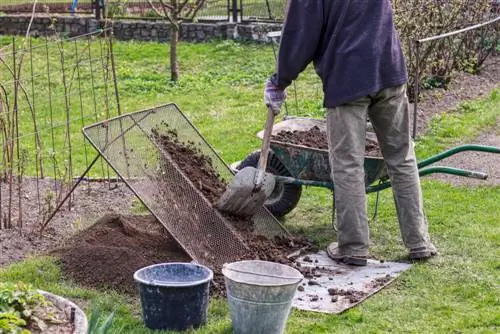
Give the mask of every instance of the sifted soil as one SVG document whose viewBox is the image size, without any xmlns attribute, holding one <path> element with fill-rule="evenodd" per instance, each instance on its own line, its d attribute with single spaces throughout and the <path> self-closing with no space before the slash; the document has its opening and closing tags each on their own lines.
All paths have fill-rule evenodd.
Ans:
<svg viewBox="0 0 500 334">
<path fill-rule="evenodd" d="M 52 252 L 59 256 L 62 269 L 66 276 L 85 286 L 96 288 L 110 288 L 129 293 L 133 293 L 136 288 L 133 278 L 134 272 L 143 267 L 157 263 L 178 261 L 187 262 L 192 260 L 169 235 L 161 224 L 152 216 L 126 216 L 114 214 L 109 214 L 104 216 L 89 228 L 70 238 L 64 246 Z"/>
<path fill-rule="evenodd" d="M 291 131 L 283 131 L 272 136 L 272 140 L 290 144 L 298 145 L 312 148 L 324 150 L 328 150 L 328 143 L 326 133 L 322 132 L 316 125 L 307 131 L 301 131 L 297 130 Z M 365 145 L 366 155 L 371 156 L 381 156 L 380 148 L 379 148 L 377 143 L 373 141 L 367 139 Z"/>
<path fill-rule="evenodd" d="M 98 288 L 110 288 L 133 294 L 136 290 L 136 284 L 133 280 L 133 273 L 140 268 L 156 263 L 173 262 L 188 262 L 192 260 L 153 216 L 139 216 L 105 215 L 90 228 L 70 239 L 66 246 L 56 251 L 59 256 L 63 271 L 65 275 L 83 285 Z M 175 131 L 171 131 L 163 136 L 154 131 L 153 137 L 170 155 L 184 173 L 203 194 L 213 204 L 225 190 L 226 184 L 213 169 L 211 159 L 200 152 L 193 143 L 183 144 L 177 138 Z M 286 256 L 299 249 L 311 247 L 311 243 L 306 240 L 289 237 L 277 237 L 273 240 L 252 233 L 252 220 L 225 215 L 233 224 L 248 245 L 249 251 L 236 260 L 251 259 L 258 259 L 293 265 L 293 261 Z M 225 295 L 224 279 L 220 267 L 213 267 L 214 277 L 211 289 L 212 295 Z"/>
<path fill-rule="evenodd" d="M 133 275 L 136 270 L 149 265 L 168 262 L 190 262 L 191 259 L 153 216 L 125 216 L 113 214 L 102 216 L 94 225 L 71 238 L 66 245 L 51 253 L 59 257 L 63 273 L 69 278 L 85 286 L 95 288 L 110 288 L 130 294 L 136 294 L 136 284 L 133 279 Z M 274 242 L 261 236 L 246 235 L 249 248 L 253 250 L 240 259 L 259 259 L 293 265 L 292 259 L 288 259 L 287 255 L 296 249 L 311 246 L 305 239 L 276 238 Z M 221 273 L 221 267 L 211 268 L 214 272 L 214 280 L 211 287 L 211 294 L 217 296 L 223 296 L 225 292 L 224 279 Z"/>
</svg>

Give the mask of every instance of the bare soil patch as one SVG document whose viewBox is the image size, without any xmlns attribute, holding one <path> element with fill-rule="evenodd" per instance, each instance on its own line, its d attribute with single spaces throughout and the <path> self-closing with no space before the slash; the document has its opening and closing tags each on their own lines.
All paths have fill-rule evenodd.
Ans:
<svg viewBox="0 0 500 334">
<path fill-rule="evenodd" d="M 174 262 L 188 262 L 192 260 L 153 216 L 128 216 L 109 214 L 98 220 L 94 225 L 72 237 L 61 247 L 51 253 L 59 258 L 64 275 L 78 283 L 88 287 L 103 289 L 109 288 L 130 294 L 136 294 L 136 284 L 133 279 L 134 272 L 143 267 L 157 263 Z M 309 245 L 305 240 L 293 240 L 286 238 L 278 238 L 273 241 L 263 237 L 247 235 L 247 241 L 251 251 L 240 259 L 260 259 L 293 265 L 292 260 L 286 257 L 294 250 Z M 218 296 L 225 295 L 224 279 L 220 267 L 213 267 L 214 277 L 211 289 L 211 293 Z"/>
<path fill-rule="evenodd" d="M 500 79 L 500 54 L 487 59 L 480 73 L 476 75 L 464 72 L 457 73 L 448 85 L 447 89 L 439 88 L 426 90 L 422 90 L 420 94 L 420 100 L 418 104 L 417 115 L 417 135 L 422 134 L 427 128 L 430 120 L 434 115 L 452 110 L 458 106 L 463 101 L 476 99 L 487 96 L 493 89 L 499 87 Z"/>
<path fill-rule="evenodd" d="M 0 267 L 19 261 L 29 256 L 42 254 L 52 249 L 71 236 L 89 226 L 106 213 L 117 213 L 126 214 L 130 212 L 135 196 L 123 183 L 116 183 L 94 182 L 88 183 L 84 182 L 75 190 L 71 207 L 65 204 L 49 224 L 42 235 L 39 234 L 40 224 L 43 220 L 43 207 L 38 206 L 39 199 L 43 203 L 50 193 L 54 192 L 54 181 L 49 179 L 36 181 L 35 179 L 25 178 L 22 183 L 21 192 L 23 215 L 23 221 L 22 231 L 18 226 L 18 211 L 14 210 L 12 217 L 15 228 L 11 229 L 0 229 Z M 2 183 L 0 190 L 2 194 L 0 206 L 4 209 L 8 207 L 8 191 L 6 183 Z M 13 185 L 14 191 L 13 198 L 17 201 L 17 185 Z"/>
<path fill-rule="evenodd" d="M 136 270 L 152 264 L 177 261 L 184 262 L 190 262 L 190 258 L 153 216 L 131 216 L 108 214 L 99 219 L 94 225 L 71 238 L 60 248 L 51 253 L 60 258 L 63 272 L 71 279 L 85 286 L 96 288 L 109 288 L 124 292 L 133 293 L 136 288 L 133 279 L 133 275 Z"/>
</svg>

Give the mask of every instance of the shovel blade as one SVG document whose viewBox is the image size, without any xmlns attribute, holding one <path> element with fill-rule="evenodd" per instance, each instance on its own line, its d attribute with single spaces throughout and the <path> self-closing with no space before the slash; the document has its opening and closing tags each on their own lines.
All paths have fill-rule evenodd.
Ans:
<svg viewBox="0 0 500 334">
<path fill-rule="evenodd" d="M 253 167 L 245 167 L 236 174 L 224 193 L 220 198 L 216 204 L 217 207 L 220 211 L 243 217 L 253 216 L 263 205 L 272 192 L 275 186 L 275 176 L 269 173 L 264 173 L 260 187 L 256 187 L 255 181 L 257 178 L 257 174 L 262 172 Z"/>
</svg>

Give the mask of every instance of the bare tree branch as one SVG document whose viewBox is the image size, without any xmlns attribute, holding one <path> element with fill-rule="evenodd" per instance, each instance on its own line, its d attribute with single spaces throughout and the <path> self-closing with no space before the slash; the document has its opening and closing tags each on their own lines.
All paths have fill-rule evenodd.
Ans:
<svg viewBox="0 0 500 334">
<path fill-rule="evenodd" d="M 165 16 L 154 6 L 154 5 L 151 0 L 147 0 L 147 1 L 151 8 L 158 16 L 163 17 Z"/>
</svg>

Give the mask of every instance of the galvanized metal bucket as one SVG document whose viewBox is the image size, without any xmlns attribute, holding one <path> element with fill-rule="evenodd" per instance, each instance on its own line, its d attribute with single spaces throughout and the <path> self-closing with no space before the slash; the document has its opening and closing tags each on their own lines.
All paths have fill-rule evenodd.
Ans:
<svg viewBox="0 0 500 334">
<path fill-rule="evenodd" d="M 225 280 L 234 334 L 280 334 L 284 332 L 286 324 L 291 308 L 293 299 L 298 285 L 304 277 L 298 270 L 282 264 L 256 260 L 247 260 L 224 265 L 222 270 Z"/>
</svg>

